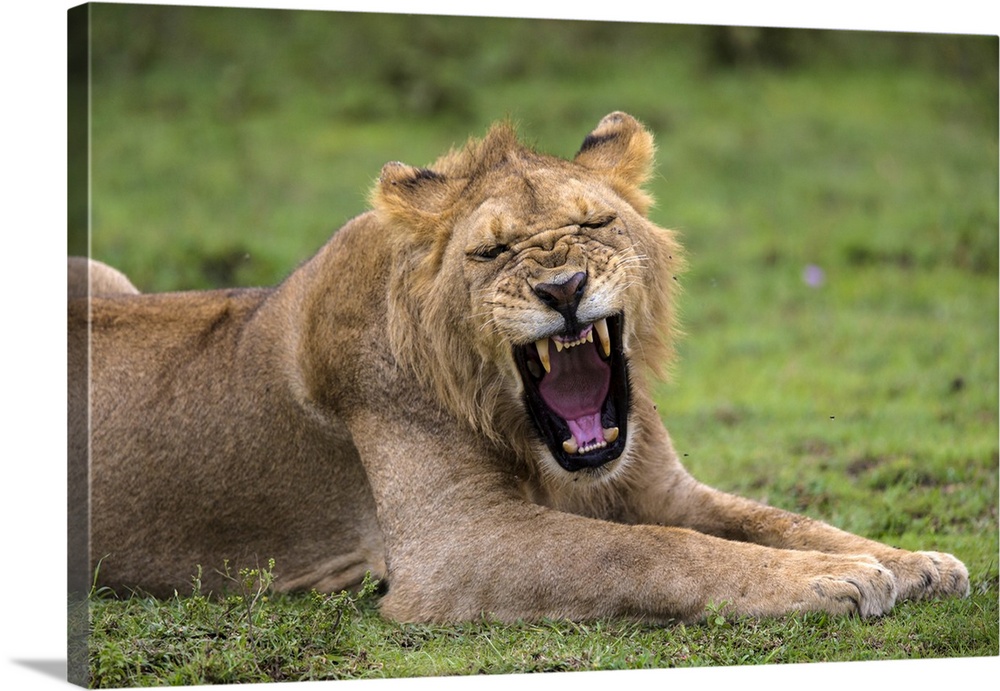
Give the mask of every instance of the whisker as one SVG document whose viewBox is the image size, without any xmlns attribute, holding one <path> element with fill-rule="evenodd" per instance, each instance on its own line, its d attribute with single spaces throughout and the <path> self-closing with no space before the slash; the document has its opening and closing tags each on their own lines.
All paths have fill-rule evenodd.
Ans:
<svg viewBox="0 0 1000 691">
<path fill-rule="evenodd" d="M 616 266 L 625 266 L 635 264 L 641 266 L 645 266 L 648 261 L 648 257 L 644 256 L 635 256 L 623 258 L 618 261 Z"/>
</svg>

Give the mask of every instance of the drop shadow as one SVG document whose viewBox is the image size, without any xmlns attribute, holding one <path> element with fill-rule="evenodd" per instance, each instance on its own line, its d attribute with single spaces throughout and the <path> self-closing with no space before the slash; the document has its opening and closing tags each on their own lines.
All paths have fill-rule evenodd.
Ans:
<svg viewBox="0 0 1000 691">
<path fill-rule="evenodd" d="M 67 661 L 64 659 L 14 659 L 12 662 L 21 666 L 50 677 L 63 681 L 67 681 Z"/>
</svg>

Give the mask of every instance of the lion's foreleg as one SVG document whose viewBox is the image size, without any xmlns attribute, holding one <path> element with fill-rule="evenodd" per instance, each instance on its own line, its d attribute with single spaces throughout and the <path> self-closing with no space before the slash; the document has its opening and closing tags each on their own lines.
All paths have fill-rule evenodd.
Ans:
<svg viewBox="0 0 1000 691">
<path fill-rule="evenodd" d="M 714 489 L 696 481 L 679 465 L 667 439 L 652 447 L 659 452 L 658 460 L 653 460 L 649 451 L 641 461 L 642 473 L 654 479 L 637 486 L 632 499 L 637 521 L 684 527 L 715 536 L 787 550 L 811 550 L 832 554 L 866 554 L 874 557 L 894 573 L 900 599 L 915 599 L 944 595 L 966 595 L 969 588 L 968 572 L 962 562 L 949 554 L 933 552 L 912 552 L 895 548 L 836 528 L 823 522 Z"/>
<path fill-rule="evenodd" d="M 455 424 L 441 434 L 444 419 L 418 421 L 419 411 L 394 418 L 362 410 L 354 412 L 350 424 L 371 484 L 385 541 L 389 591 L 382 604 L 384 614 L 400 620 L 451 621 L 488 616 L 509 620 L 554 617 L 579 620 L 625 616 L 652 620 L 699 619 L 713 603 L 737 614 L 775 615 L 804 610 L 878 615 L 890 610 L 896 599 L 895 578 L 870 556 L 831 555 L 813 551 L 790 551 L 722 539 L 686 529 L 651 525 L 629 525 L 580 516 L 532 504 L 521 497 L 518 482 L 499 456 Z"/>
</svg>

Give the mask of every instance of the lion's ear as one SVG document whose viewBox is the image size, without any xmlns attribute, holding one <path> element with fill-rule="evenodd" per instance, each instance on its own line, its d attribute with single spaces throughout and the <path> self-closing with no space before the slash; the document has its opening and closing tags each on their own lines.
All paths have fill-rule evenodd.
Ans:
<svg viewBox="0 0 1000 691">
<path fill-rule="evenodd" d="M 372 196 L 372 205 L 384 222 L 399 224 L 415 232 L 419 236 L 433 235 L 440 223 L 440 214 L 450 206 L 451 196 L 448 178 L 428 168 L 418 168 L 398 162 L 389 162 L 383 166 Z"/>
<path fill-rule="evenodd" d="M 632 199 L 641 212 L 645 212 L 651 200 L 640 190 L 651 173 L 655 149 L 653 137 L 635 118 L 623 112 L 613 112 L 602 119 L 597 126 L 584 140 L 574 162 L 596 172 L 604 173 L 618 192 Z"/>
</svg>

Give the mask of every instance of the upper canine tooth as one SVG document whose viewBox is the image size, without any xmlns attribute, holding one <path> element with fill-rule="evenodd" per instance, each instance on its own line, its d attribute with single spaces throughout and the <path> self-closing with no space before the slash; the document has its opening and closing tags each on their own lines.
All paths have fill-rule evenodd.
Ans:
<svg viewBox="0 0 1000 691">
<path fill-rule="evenodd" d="M 594 323 L 595 330 L 597 331 L 602 348 L 605 356 L 609 357 L 611 353 L 611 346 L 608 326 L 606 318 L 603 318 Z"/>
<path fill-rule="evenodd" d="M 551 366 L 549 356 L 549 338 L 546 337 L 538 340 L 534 343 L 541 362 L 546 372 L 547 373 L 551 371 Z"/>
</svg>

